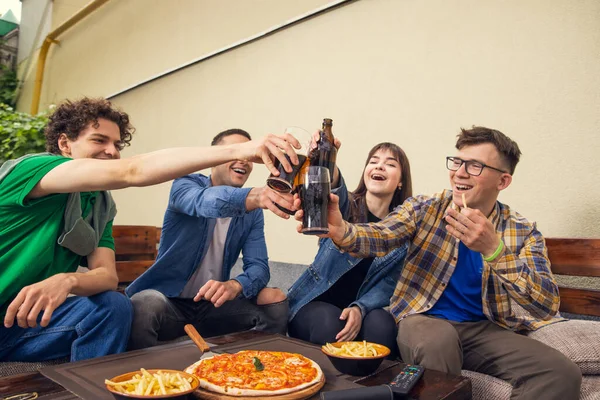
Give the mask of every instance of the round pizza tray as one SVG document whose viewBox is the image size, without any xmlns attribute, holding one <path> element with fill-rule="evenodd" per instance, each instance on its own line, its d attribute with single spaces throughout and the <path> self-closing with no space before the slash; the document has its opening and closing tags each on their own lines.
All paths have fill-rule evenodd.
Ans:
<svg viewBox="0 0 600 400">
<path fill-rule="evenodd" d="M 268 396 L 230 396 L 212 392 L 199 388 L 194 391 L 194 396 L 199 399 L 212 400 L 258 400 L 262 399 L 269 400 L 300 400 L 309 398 L 321 390 L 325 383 L 325 377 L 323 375 L 320 381 L 309 387 L 303 389 L 299 391 L 287 394 Z"/>
</svg>

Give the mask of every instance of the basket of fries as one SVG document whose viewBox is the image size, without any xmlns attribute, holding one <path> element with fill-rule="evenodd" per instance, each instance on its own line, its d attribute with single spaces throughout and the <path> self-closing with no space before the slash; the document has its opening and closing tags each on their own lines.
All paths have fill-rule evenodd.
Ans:
<svg viewBox="0 0 600 400">
<path fill-rule="evenodd" d="M 353 341 L 349 342 L 345 342 L 327 343 L 322 347 L 322 351 L 330 360 L 336 369 L 341 372 L 349 375 L 362 376 L 367 375 L 375 371 L 386 357 L 390 354 L 390 349 L 385 346 L 379 344 L 363 341 Z"/>
<path fill-rule="evenodd" d="M 188 399 L 188 395 L 198 388 L 199 384 L 199 379 L 195 376 L 181 371 L 161 369 L 149 369 L 147 370 L 142 368 L 141 370 L 127 373 L 105 380 L 106 387 L 113 395 L 117 399 L 160 399 L 181 400 Z"/>
</svg>

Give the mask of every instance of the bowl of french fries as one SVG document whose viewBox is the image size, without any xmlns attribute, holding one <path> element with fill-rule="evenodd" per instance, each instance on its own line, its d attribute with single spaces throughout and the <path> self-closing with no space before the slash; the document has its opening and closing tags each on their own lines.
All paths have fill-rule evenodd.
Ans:
<svg viewBox="0 0 600 400">
<path fill-rule="evenodd" d="M 113 378 L 104 380 L 106 387 L 113 395 L 117 399 L 161 399 L 180 400 L 187 399 L 189 394 L 199 387 L 199 381 L 197 377 L 182 371 L 162 369 L 149 369 L 147 370 L 142 368 L 138 371 L 131 372 L 117 376 Z"/>
<path fill-rule="evenodd" d="M 352 341 L 348 342 L 343 342 L 327 343 L 322 347 L 322 351 L 330 360 L 336 369 L 341 372 L 349 375 L 362 376 L 367 375 L 375 371 L 386 357 L 390 354 L 390 349 L 385 346 L 371 342 L 361 341 Z"/>
</svg>

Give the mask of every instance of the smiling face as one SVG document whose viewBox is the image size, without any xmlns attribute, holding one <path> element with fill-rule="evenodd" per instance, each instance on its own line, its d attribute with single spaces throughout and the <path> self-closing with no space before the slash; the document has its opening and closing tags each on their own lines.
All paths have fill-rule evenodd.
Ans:
<svg viewBox="0 0 600 400">
<path fill-rule="evenodd" d="M 242 187 L 246 182 L 253 168 L 253 163 L 244 161 L 235 161 L 219 165 L 211 169 L 211 179 L 213 186 L 217 186 L 224 185 L 236 187 Z M 250 140 L 244 136 L 238 134 L 235 134 L 224 137 L 217 145 L 225 145 L 246 142 Z"/>
<path fill-rule="evenodd" d="M 475 176 L 469 175 L 466 171 L 466 166 L 464 163 L 457 171 L 449 171 L 450 182 L 453 192 L 453 202 L 461 207 L 464 207 L 462 196 L 464 194 L 469 208 L 478 209 L 488 216 L 492 210 L 500 191 L 508 187 L 512 179 L 511 175 L 507 173 L 503 173 L 489 168 L 484 168 L 479 176 Z M 506 167 L 502 161 L 500 154 L 494 145 L 490 143 L 483 143 L 464 147 L 457 152 L 456 157 L 466 161 L 473 160 L 499 169 L 506 170 Z"/>
<path fill-rule="evenodd" d="M 94 126 L 94 122 L 90 123 L 81 131 L 76 140 L 70 140 L 66 134 L 60 134 L 58 141 L 58 145 L 62 155 L 68 157 L 75 159 L 87 158 L 102 159 L 119 159 L 122 144 L 119 127 L 115 122 L 102 118 L 98 118 L 97 126 Z"/>
<path fill-rule="evenodd" d="M 394 193 L 400 184 L 402 175 L 399 161 L 390 150 L 384 149 L 380 149 L 374 153 L 368 162 L 364 170 L 363 175 L 364 181 L 368 192 L 376 196 L 388 196 Z"/>
</svg>

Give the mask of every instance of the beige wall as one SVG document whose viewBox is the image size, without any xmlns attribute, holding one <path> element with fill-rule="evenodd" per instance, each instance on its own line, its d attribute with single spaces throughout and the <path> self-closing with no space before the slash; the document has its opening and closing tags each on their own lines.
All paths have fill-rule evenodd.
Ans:
<svg viewBox="0 0 600 400">
<path fill-rule="evenodd" d="M 50 18 L 44 19 L 44 11 L 49 0 L 22 0 L 22 18 L 20 22 L 20 30 L 18 54 L 18 61 L 19 63 L 28 58 L 33 47 L 38 48 L 41 44 L 45 35 L 49 32 L 50 26 Z M 39 41 L 35 42 L 36 36 L 40 27 L 42 24 Z M 52 3 L 50 1 L 50 8 Z"/>
<path fill-rule="evenodd" d="M 242 39 L 328 2 L 324 0 L 279 1 L 274 0 L 111 0 L 59 38 L 61 44 L 51 48 L 44 77 L 45 81 L 42 93 L 42 108 L 65 98 L 84 95 L 105 96 Z M 90 0 L 55 0 L 53 4 L 52 25 L 53 30 L 87 4 Z M 30 97 L 25 95 L 18 107 L 29 110 Z"/>
<path fill-rule="evenodd" d="M 520 144 L 523 155 L 512 184 L 499 198 L 538 223 L 545 236 L 600 237 L 600 184 L 595 172 L 600 169 L 597 153 L 600 148 L 600 2 L 594 0 L 456 1 L 360 0 L 117 97 L 114 101 L 130 113 L 138 131 L 132 147 L 124 152 L 125 156 L 168 146 L 208 144 L 212 136 L 224 128 L 241 127 L 258 136 L 267 132 L 280 132 L 290 124 L 316 129 L 324 116 L 334 118 L 334 131 L 344 143 L 337 158 L 351 189 L 356 186 L 368 149 L 380 141 L 394 141 L 403 147 L 411 160 L 415 193 L 433 193 L 449 186 L 443 158 L 452 153 L 457 129 L 479 123 L 503 131 Z M 74 31 L 50 57 L 44 101 L 82 94 L 107 95 L 151 75 L 308 10 L 325 2 L 267 1 L 178 1 L 179 7 L 168 7 L 164 1 L 128 1 L 108 3 L 87 27 Z M 161 224 L 168 196 L 169 184 L 154 187 L 130 189 L 114 192 L 119 208 L 118 224 Z M 272 261 L 309 262 L 316 251 L 315 239 L 296 234 L 294 224 L 266 213 L 266 233 Z M 248 184 L 262 185 L 268 173 L 257 166 Z"/>
</svg>

